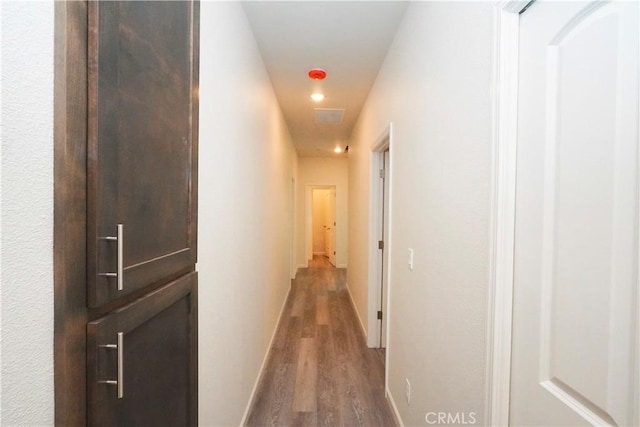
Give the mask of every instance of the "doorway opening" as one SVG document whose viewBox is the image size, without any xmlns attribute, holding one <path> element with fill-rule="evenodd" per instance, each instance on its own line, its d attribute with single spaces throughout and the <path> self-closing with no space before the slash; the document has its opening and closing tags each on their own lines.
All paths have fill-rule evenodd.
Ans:
<svg viewBox="0 0 640 427">
<path fill-rule="evenodd" d="M 336 186 L 310 186 L 310 205 L 308 210 L 310 222 L 310 230 L 307 241 L 307 262 L 311 261 L 314 256 L 324 257 L 334 267 L 336 267 Z"/>
</svg>

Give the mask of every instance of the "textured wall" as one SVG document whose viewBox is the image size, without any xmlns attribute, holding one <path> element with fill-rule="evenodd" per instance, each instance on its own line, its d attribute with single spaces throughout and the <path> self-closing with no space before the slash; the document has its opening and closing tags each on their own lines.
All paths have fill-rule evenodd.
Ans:
<svg viewBox="0 0 640 427">
<path fill-rule="evenodd" d="M 200 138 L 199 149 L 199 319 L 199 393 L 200 423 L 207 426 L 238 425 L 241 421 L 290 285 L 290 257 L 293 223 L 292 179 L 295 175 L 296 154 L 252 33 L 240 2 L 202 2 L 201 8 Z"/>
<path fill-rule="evenodd" d="M 491 157 L 492 5 L 488 2 L 465 3 L 450 2 L 411 2 L 367 101 L 349 146 L 350 222 L 348 283 L 361 317 L 366 318 L 368 296 L 368 266 L 369 188 L 372 146 L 389 123 L 393 122 L 393 146 L 391 157 L 393 172 L 390 266 L 391 277 L 389 359 L 390 390 L 405 425 L 425 425 L 427 412 L 465 413 L 468 421 L 472 411 L 481 424 L 486 399 L 487 295 L 489 284 L 489 240 Z M 405 377 L 412 382 L 412 399 L 409 405 L 405 399 Z M 407 264 L 407 248 L 414 248 L 414 269 L 410 271 Z"/>
<path fill-rule="evenodd" d="M 53 381 L 53 35 L 54 20 L 53 2 L 3 2 L 1 7 L 2 37 L 1 47 L 2 65 L 2 149 L 1 153 L 2 173 L 2 189 L 1 322 L 2 326 L 1 357 L 1 425 L 52 425 L 54 420 Z"/>
</svg>

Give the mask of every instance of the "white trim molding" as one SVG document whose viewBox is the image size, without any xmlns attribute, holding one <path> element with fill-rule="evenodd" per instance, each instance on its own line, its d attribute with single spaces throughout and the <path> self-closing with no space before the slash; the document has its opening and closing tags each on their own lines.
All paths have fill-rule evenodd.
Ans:
<svg viewBox="0 0 640 427">
<path fill-rule="evenodd" d="M 352 307 L 355 313 L 359 323 L 361 332 L 364 339 L 367 340 L 367 331 L 365 327 L 361 317 L 354 300 L 350 289 L 348 283 L 345 283 L 346 291 L 347 289 L 347 294 L 351 303 L 351 307 Z"/>
<path fill-rule="evenodd" d="M 490 280 L 488 343 L 486 425 L 497 426 L 509 426 L 512 332 L 515 223 L 518 80 L 519 16 L 533 2 L 515 0 L 496 4 L 494 16 L 494 70 L 493 105 L 494 109 L 493 134 L 493 177 L 492 202 Z"/>
<path fill-rule="evenodd" d="M 405 425 L 403 421 L 399 411 L 390 390 L 387 387 L 386 391 L 386 395 L 387 399 L 392 409 L 396 422 L 399 427 L 405 427 Z"/>
<path fill-rule="evenodd" d="M 248 420 L 248 416 L 254 404 L 259 384 L 263 376 L 276 335 L 283 321 L 283 316 L 287 302 L 291 295 L 291 288 L 290 286 L 282 303 L 279 315 L 270 340 L 265 353 L 264 357 L 249 398 L 239 425 L 244 426 Z"/>
</svg>

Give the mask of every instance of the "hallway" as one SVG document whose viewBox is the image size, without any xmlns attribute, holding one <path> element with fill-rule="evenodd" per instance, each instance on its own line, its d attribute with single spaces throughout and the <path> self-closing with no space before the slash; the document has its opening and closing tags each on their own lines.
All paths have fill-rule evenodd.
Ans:
<svg viewBox="0 0 640 427">
<path fill-rule="evenodd" d="M 292 283 L 292 287 L 255 399 L 247 424 L 251 426 L 277 425 L 370 426 L 391 426 L 396 424 L 393 415 L 384 395 L 384 351 L 367 348 L 346 288 L 346 269 L 334 269 L 325 257 L 315 256 L 308 268 L 300 269 Z"/>
<path fill-rule="evenodd" d="M 640 1 L 546 1 L 183 1 L 161 2 L 44 0 L 38 2 L 0 1 L 2 36 L 0 180 L 0 319 L 0 426 L 115 425 L 93 421 L 100 414 L 122 420 L 126 413 L 179 414 L 188 426 L 289 425 L 407 425 L 547 426 L 640 425 L 640 5 Z M 335 234 L 335 245 L 313 245 L 313 188 L 335 188 L 335 217 L 321 223 Z M 312 253 L 332 255 L 332 266 Z M 387 352 L 374 350 L 385 337 Z"/>
</svg>

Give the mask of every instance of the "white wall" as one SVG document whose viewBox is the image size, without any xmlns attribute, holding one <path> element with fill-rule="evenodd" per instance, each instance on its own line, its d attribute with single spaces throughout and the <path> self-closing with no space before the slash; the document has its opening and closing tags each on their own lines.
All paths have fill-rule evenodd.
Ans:
<svg viewBox="0 0 640 427">
<path fill-rule="evenodd" d="M 324 186 L 336 186 L 336 268 L 347 268 L 348 250 L 348 197 L 349 161 L 345 158 L 316 158 L 300 157 L 298 163 L 297 214 L 296 228 L 297 232 L 296 250 L 298 267 L 306 267 L 311 246 L 311 217 L 308 213 L 312 205 L 310 187 L 315 185 Z"/>
<path fill-rule="evenodd" d="M 199 420 L 201 425 L 238 425 L 241 421 L 278 319 L 280 311 L 290 286 L 290 258 L 292 223 L 292 179 L 295 175 L 296 155 L 252 33 L 239 2 L 201 2 L 199 180 L 199 263 Z"/>
<path fill-rule="evenodd" d="M 2 133 L 1 170 L 2 242 L 0 291 L 1 309 L 1 397 L 0 425 L 52 425 L 54 421 L 53 364 L 53 67 L 54 2 L 2 2 L 1 6 L 1 58 L 2 64 L 1 97 Z"/>
<path fill-rule="evenodd" d="M 485 404 L 486 336 L 489 242 L 491 155 L 492 8 L 491 3 L 416 2 L 410 4 L 350 141 L 349 166 L 349 285 L 362 319 L 366 320 L 368 289 L 368 247 L 371 147 L 391 121 L 394 131 L 391 159 L 393 170 L 392 206 L 390 339 L 388 344 L 390 391 L 405 425 L 424 425 L 426 412 L 475 413 L 475 418 L 482 424 Z M 412 272 L 407 267 L 407 248 L 415 250 L 415 265 Z M 405 377 L 411 381 L 412 400 L 409 406 L 405 399 Z"/>
</svg>

